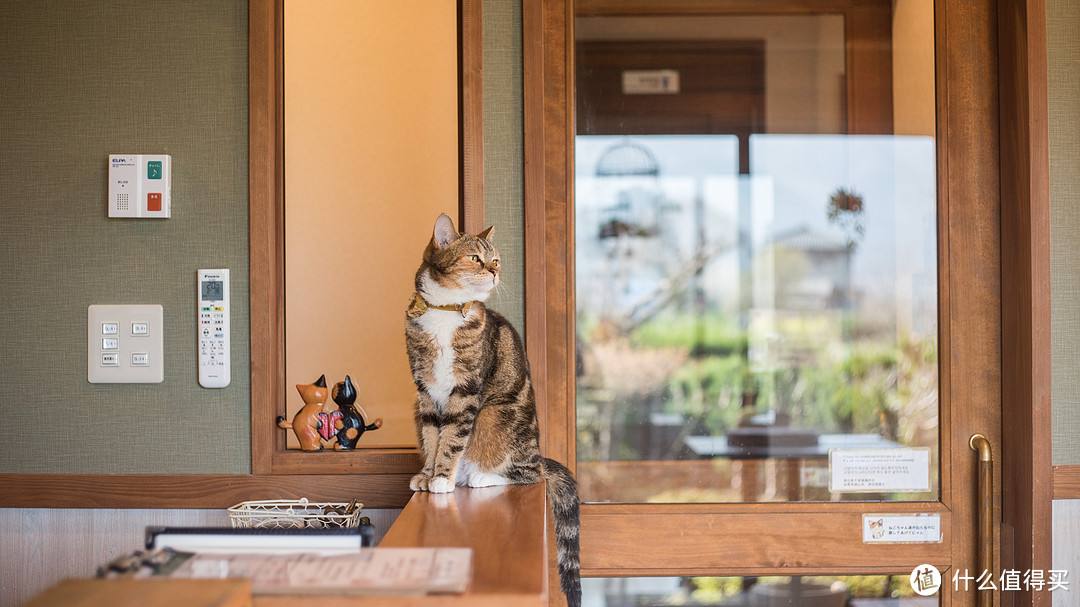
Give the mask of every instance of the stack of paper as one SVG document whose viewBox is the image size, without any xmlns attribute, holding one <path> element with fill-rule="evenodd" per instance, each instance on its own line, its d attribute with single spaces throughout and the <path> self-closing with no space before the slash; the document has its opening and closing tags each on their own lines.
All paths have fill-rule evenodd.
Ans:
<svg viewBox="0 0 1080 607">
<path fill-rule="evenodd" d="M 219 552 L 190 554 L 166 575 L 173 578 L 246 578 L 251 580 L 253 594 L 353 594 L 384 593 L 407 594 L 462 593 L 467 589 L 471 571 L 472 550 L 467 548 L 366 548 L 358 552 L 330 556 L 305 553 L 274 554 L 249 552 L 228 554 Z"/>
</svg>

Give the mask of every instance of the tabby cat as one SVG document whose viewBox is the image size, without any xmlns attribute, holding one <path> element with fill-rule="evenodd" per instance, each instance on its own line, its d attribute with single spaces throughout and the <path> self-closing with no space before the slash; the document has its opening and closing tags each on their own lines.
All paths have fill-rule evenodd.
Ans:
<svg viewBox="0 0 1080 607">
<path fill-rule="evenodd" d="M 416 290 L 406 316 L 406 338 L 408 355 L 417 391 L 415 419 L 425 461 L 422 471 L 413 478 L 410 486 L 414 491 L 451 492 L 456 484 L 472 487 L 535 483 L 544 478 L 555 515 L 559 570 L 562 588 L 570 606 L 580 606 L 579 551 L 579 501 L 575 482 L 569 470 L 560 463 L 541 456 L 535 398 L 525 353 L 520 336 L 506 319 L 483 304 L 500 281 L 500 257 L 490 240 L 491 228 L 478 235 L 459 235 L 451 219 L 445 214 L 439 217 L 415 278 Z"/>
</svg>

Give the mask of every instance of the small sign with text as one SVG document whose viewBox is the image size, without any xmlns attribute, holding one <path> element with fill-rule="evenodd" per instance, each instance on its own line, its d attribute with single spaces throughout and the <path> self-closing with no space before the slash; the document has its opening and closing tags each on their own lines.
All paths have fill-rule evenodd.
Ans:
<svg viewBox="0 0 1080 607">
<path fill-rule="evenodd" d="M 863 543 L 940 543 L 943 537 L 941 525 L 941 517 L 937 514 L 930 513 L 926 514 L 863 514 Z"/>
<path fill-rule="evenodd" d="M 834 449 L 829 452 L 830 481 L 828 490 L 835 493 L 850 493 L 927 492 L 931 491 L 930 472 L 930 452 L 928 448 L 917 447 L 912 448 L 858 449 Z"/>
</svg>

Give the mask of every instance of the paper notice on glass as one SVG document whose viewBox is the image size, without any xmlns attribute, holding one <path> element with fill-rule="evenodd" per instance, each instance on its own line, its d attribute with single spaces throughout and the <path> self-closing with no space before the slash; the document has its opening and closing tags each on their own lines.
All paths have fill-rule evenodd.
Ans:
<svg viewBox="0 0 1080 607">
<path fill-rule="evenodd" d="M 919 513 L 915 514 L 863 514 L 863 543 L 941 543 L 943 538 L 940 515 L 932 513 Z"/>
<path fill-rule="evenodd" d="M 838 493 L 927 492 L 931 490 L 930 477 L 930 449 L 921 447 L 909 448 L 861 449 L 834 449 L 829 452 L 829 466 L 830 472 L 829 491 Z"/>
<path fill-rule="evenodd" d="M 373 548 L 354 553 L 330 556 L 311 554 L 268 554 L 250 553 L 228 554 L 196 554 L 172 573 L 169 577 L 205 578 L 249 578 L 252 583 L 252 592 L 256 594 L 458 594 L 466 591 L 471 577 L 472 550 L 468 548 Z"/>
</svg>

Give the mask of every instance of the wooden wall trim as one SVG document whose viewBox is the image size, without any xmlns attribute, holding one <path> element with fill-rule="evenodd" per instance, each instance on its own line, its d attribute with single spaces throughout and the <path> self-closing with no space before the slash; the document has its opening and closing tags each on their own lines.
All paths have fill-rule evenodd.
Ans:
<svg viewBox="0 0 1080 607">
<path fill-rule="evenodd" d="M 274 429 L 273 420 L 279 408 L 284 412 L 284 298 L 284 198 L 283 39 L 283 0 L 249 0 L 249 232 L 251 408 L 251 465 L 253 474 L 268 474 L 271 470 L 273 452 L 284 448 L 284 440 Z"/>
<path fill-rule="evenodd" d="M 542 2 L 522 2 L 523 38 L 523 64 L 526 68 L 523 75 L 523 144 L 524 166 L 523 174 L 524 202 L 525 308 L 525 342 L 542 432 L 548 428 L 547 381 L 546 307 L 543 303 L 546 296 L 546 266 L 545 177 L 544 80 L 543 65 L 544 47 Z"/>
<path fill-rule="evenodd" d="M 1045 0 L 1002 0 L 998 5 L 1002 235 L 1002 260 L 1003 420 L 1008 420 L 1008 430 L 1003 432 L 1002 527 L 1012 533 L 1012 545 L 1002 542 L 1002 569 L 1027 570 L 1049 570 L 1052 562 L 1052 500 L 1058 478 L 1051 461 L 1051 405 L 1049 157 Z M 1022 591 L 1013 597 L 1017 605 L 1050 605 L 1050 597 L 1045 593 Z"/>
<path fill-rule="evenodd" d="M 1055 500 L 1080 499 L 1080 465 L 1060 465 L 1053 466 L 1052 473 L 1053 482 L 1052 497 Z"/>
<path fill-rule="evenodd" d="M 545 454 L 574 468 L 572 403 L 573 351 L 567 347 L 572 345 L 573 283 L 572 267 L 573 217 L 567 212 L 572 199 L 569 177 L 573 168 L 572 143 L 572 28 L 561 24 L 572 24 L 572 3 L 565 0 L 544 0 L 523 3 L 524 68 L 525 242 L 528 272 L 526 276 L 526 340 L 536 394 L 542 434 L 541 447 Z"/>
<path fill-rule="evenodd" d="M 0 494 L 0 508 L 200 508 L 225 508 L 247 500 L 307 498 L 314 501 L 348 501 L 354 497 L 360 499 L 367 508 L 402 508 L 413 494 L 408 485 L 411 474 L 362 475 L 177 475 L 155 474 L 113 475 L 47 474 L 0 474 L 0 485 L 5 489 Z"/>
<path fill-rule="evenodd" d="M 475 234 L 485 229 L 484 220 L 484 185 L 483 78 L 482 0 L 459 0 L 458 8 L 459 30 L 459 137 L 460 141 L 459 162 L 460 202 L 462 211 L 461 226 L 466 233 Z"/>
</svg>

